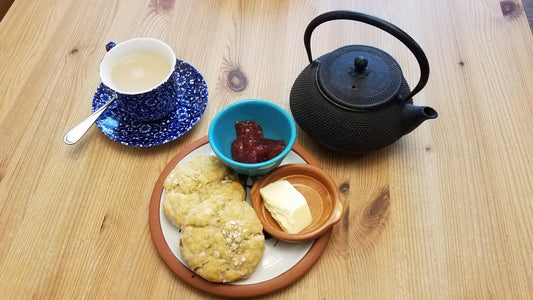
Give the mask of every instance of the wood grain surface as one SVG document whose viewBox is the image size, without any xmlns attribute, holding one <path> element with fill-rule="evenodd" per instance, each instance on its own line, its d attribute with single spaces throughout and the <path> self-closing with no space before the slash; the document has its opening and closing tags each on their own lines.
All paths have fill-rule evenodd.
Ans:
<svg viewBox="0 0 533 300">
<path fill-rule="evenodd" d="M 185 146 L 207 134 L 209 123 L 218 111 L 234 101 L 251 98 L 268 99 L 289 110 L 289 92 L 296 77 L 308 63 L 303 44 L 303 31 L 312 18 L 323 12 L 340 9 L 354 10 L 378 16 L 402 28 L 418 42 L 429 58 L 431 73 L 427 86 L 414 98 L 415 104 L 433 106 L 439 113 L 438 119 L 428 121 L 390 147 L 364 156 L 341 155 L 324 150 L 299 128 L 297 142 L 306 148 L 338 184 L 346 209 L 342 221 L 334 227 L 331 241 L 318 261 L 300 280 L 263 298 L 276 299 L 532 299 L 533 295 L 533 138 L 533 38 L 522 3 L 509 12 L 499 0 L 401 1 L 309 1 L 273 0 L 267 1 L 207 0 L 185 1 L 162 0 L 140 1 L 16 0 L 0 23 L 0 265 L 0 298 L 25 299 L 182 299 L 215 298 L 182 282 L 163 262 L 153 244 L 148 223 L 148 207 L 154 183 L 170 159 Z M 195 66 L 204 76 L 209 88 L 209 103 L 205 113 L 195 128 L 171 143 L 149 148 L 128 147 L 110 140 L 95 127 L 76 145 L 64 145 L 62 136 L 91 112 L 91 101 L 99 82 L 98 67 L 108 41 L 121 41 L 138 36 L 156 37 L 170 44 L 179 58 Z M 351 21 L 334 21 L 319 26 L 312 37 L 313 54 L 319 56 L 347 44 L 364 44 L 381 48 L 397 59 L 409 84 L 414 85 L 420 76 L 415 58 L 399 41 L 378 29 Z"/>
</svg>

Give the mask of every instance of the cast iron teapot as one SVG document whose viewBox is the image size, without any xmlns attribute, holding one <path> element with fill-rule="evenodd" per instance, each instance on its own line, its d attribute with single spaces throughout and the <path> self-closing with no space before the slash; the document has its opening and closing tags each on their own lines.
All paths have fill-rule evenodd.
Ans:
<svg viewBox="0 0 533 300">
<path fill-rule="evenodd" d="M 429 64 L 425 54 L 417 43 L 408 35 L 396 26 L 376 17 L 353 11 L 333 11 L 322 14 L 311 21 L 304 34 L 304 43 L 310 64 L 302 71 L 295 81 L 290 94 L 290 108 L 296 122 L 308 135 L 327 148 L 343 153 L 362 154 L 388 146 L 410 132 L 427 119 L 437 118 L 437 112 L 432 108 L 413 105 L 412 98 L 426 85 L 429 74 Z M 389 33 L 401 41 L 415 55 L 420 67 L 420 79 L 415 88 L 411 91 L 396 60 L 387 53 L 377 48 L 364 45 L 351 45 L 342 47 L 315 60 L 312 59 L 310 41 L 313 30 L 319 25 L 328 21 L 340 19 L 358 21 L 372 25 Z"/>
</svg>

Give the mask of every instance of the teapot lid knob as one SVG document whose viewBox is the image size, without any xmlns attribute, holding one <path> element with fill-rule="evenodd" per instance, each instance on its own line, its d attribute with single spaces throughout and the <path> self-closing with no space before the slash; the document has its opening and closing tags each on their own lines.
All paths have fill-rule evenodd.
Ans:
<svg viewBox="0 0 533 300">
<path fill-rule="evenodd" d="M 338 49 L 321 57 L 315 75 L 317 86 L 324 97 L 333 103 L 349 110 L 365 110 L 377 108 L 397 99 L 403 80 L 402 72 L 398 63 L 387 53 L 377 48 L 363 45 L 349 45 Z"/>
<path fill-rule="evenodd" d="M 367 66 L 368 64 L 368 59 L 367 59 L 363 56 L 359 56 L 355 58 L 354 62 L 355 72 L 359 74 L 363 72 Z"/>
</svg>

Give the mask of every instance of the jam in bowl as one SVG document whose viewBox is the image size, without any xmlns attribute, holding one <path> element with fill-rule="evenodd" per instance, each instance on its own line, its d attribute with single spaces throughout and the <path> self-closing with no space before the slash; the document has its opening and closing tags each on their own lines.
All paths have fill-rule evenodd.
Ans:
<svg viewBox="0 0 533 300">
<path fill-rule="evenodd" d="M 270 101 L 257 99 L 249 99 L 235 102 L 225 107 L 215 116 L 210 125 L 208 134 L 210 145 L 216 155 L 230 168 L 240 174 L 255 176 L 263 175 L 278 167 L 285 157 L 290 151 L 295 142 L 296 136 L 296 126 L 290 114 L 280 106 Z M 244 157 L 234 157 L 231 148 L 244 151 L 235 153 Z M 241 135 L 241 145 L 234 141 L 238 140 L 238 131 Z M 280 150 L 282 143 L 284 147 L 279 154 L 271 155 Z M 243 132 L 249 136 L 242 137 Z M 241 162 L 237 160 L 244 160 L 249 162 Z"/>
</svg>

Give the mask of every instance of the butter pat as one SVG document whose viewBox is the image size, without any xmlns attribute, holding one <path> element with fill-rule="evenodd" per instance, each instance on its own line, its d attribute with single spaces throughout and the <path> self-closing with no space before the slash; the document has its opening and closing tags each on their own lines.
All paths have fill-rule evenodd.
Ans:
<svg viewBox="0 0 533 300">
<path fill-rule="evenodd" d="M 297 233 L 301 231 L 311 224 L 312 218 L 310 210 L 306 200 L 302 194 L 297 190 L 286 180 L 280 180 L 271 183 L 260 189 L 260 193 L 263 199 L 263 203 L 272 216 L 286 233 Z"/>
</svg>

